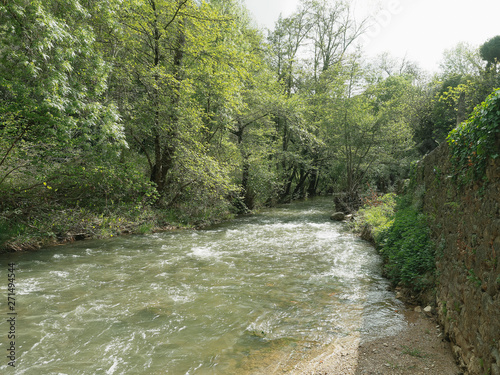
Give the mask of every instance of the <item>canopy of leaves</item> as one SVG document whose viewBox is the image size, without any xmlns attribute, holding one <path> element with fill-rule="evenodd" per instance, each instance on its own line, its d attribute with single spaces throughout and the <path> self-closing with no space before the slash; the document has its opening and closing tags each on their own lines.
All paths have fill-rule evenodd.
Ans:
<svg viewBox="0 0 500 375">
<path fill-rule="evenodd" d="M 450 78 L 454 76 L 468 77 L 477 76 L 484 68 L 484 64 L 481 60 L 480 52 L 477 48 L 469 44 L 461 42 L 457 44 L 455 47 L 444 51 L 442 62 L 439 64 L 444 78 Z"/>
<path fill-rule="evenodd" d="M 93 153 L 104 153 L 126 146 L 123 130 L 116 105 L 106 99 L 107 81 L 110 65 L 104 61 L 100 53 L 94 48 L 95 36 L 88 24 L 89 13 L 76 1 L 29 1 L 15 0 L 0 4 L 0 186 L 8 181 L 22 182 L 16 188 L 26 188 L 45 179 L 68 173 L 77 164 L 81 164 L 86 156 Z"/>
<path fill-rule="evenodd" d="M 435 147 L 456 124 L 461 122 L 500 82 L 496 69 L 484 69 L 477 50 L 463 44 L 446 54 L 442 75 L 429 81 L 415 63 L 384 55 L 369 63 L 360 49 L 354 47 L 366 23 L 355 19 L 347 1 L 302 0 L 294 14 L 280 18 L 267 38 L 254 25 L 240 0 L 13 0 L 0 2 L 0 183 L 1 205 L 8 223 L 14 211 L 29 216 L 36 200 L 64 209 L 84 206 L 102 212 L 123 204 L 142 208 L 151 203 L 202 223 L 235 209 L 242 212 L 257 206 L 318 194 L 347 192 L 356 198 L 369 182 L 383 191 L 392 189 L 398 179 L 406 177 L 411 160 L 416 158 L 415 142 L 423 153 Z M 498 59 L 497 36 L 483 45 L 481 53 L 493 67 Z M 490 152 L 480 130 L 472 158 Z"/>
<path fill-rule="evenodd" d="M 495 65 L 500 62 L 500 34 L 490 39 L 482 45 L 481 44 L 480 51 L 481 57 L 491 65 Z"/>
</svg>

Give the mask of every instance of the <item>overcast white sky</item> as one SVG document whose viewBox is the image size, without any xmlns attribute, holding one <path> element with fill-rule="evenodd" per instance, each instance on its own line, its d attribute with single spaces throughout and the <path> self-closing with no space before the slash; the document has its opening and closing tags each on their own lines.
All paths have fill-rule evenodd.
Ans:
<svg viewBox="0 0 500 375">
<path fill-rule="evenodd" d="M 373 25 L 364 38 L 365 44 L 365 50 L 370 56 L 387 51 L 396 57 L 406 57 L 413 61 L 417 61 L 421 67 L 429 71 L 436 72 L 445 49 L 450 49 L 462 41 L 479 46 L 487 40 L 500 34 L 500 0 L 351 0 L 359 17 L 370 15 L 374 16 Z M 280 13 L 288 17 L 296 8 L 300 0 L 244 0 L 247 6 L 260 26 L 272 29 Z"/>
</svg>

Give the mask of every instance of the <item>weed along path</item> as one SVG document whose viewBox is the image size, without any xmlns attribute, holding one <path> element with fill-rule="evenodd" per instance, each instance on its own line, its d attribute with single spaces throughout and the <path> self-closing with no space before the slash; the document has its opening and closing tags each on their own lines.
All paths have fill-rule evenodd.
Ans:
<svg viewBox="0 0 500 375">
<path fill-rule="evenodd" d="M 392 346 L 391 340 L 411 333 L 412 317 L 404 315 L 405 307 L 389 290 L 388 282 L 381 277 L 381 262 L 373 247 L 345 231 L 343 224 L 329 221 L 330 199 L 316 199 L 284 206 L 200 231 L 184 231 L 83 242 L 32 252 L 6 255 L 6 263 L 16 264 L 16 328 L 22 333 L 16 342 L 16 374 L 30 375 L 49 374 L 309 374 L 401 373 L 389 371 L 406 371 L 409 366 L 385 356 L 382 370 L 373 367 L 367 355 L 388 347 L 397 356 L 404 356 L 426 364 L 428 370 L 413 373 L 433 373 L 433 347 L 421 347 L 409 341 L 404 345 Z M 0 365 L 0 372 L 9 373 L 8 364 L 4 361 Z M 8 269 L 0 269 L 0 279 L 6 280 Z M 6 351 L 6 340 L 0 340 L 0 349 Z M 428 329 L 431 336 L 436 334 L 435 326 Z M 8 295 L 5 282 L 1 293 Z"/>
</svg>

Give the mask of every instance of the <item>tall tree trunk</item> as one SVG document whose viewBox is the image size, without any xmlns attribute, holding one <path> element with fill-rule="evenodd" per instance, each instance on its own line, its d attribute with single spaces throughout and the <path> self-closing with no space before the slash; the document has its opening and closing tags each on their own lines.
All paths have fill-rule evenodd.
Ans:
<svg viewBox="0 0 500 375">
<path fill-rule="evenodd" d="M 255 197 L 253 192 L 249 185 L 249 170 L 250 166 L 247 155 L 244 159 L 243 163 L 242 174 L 242 189 L 244 193 L 244 198 L 243 200 L 246 207 L 251 211 L 254 207 L 254 199 Z"/>
<path fill-rule="evenodd" d="M 309 197 L 313 197 L 317 195 L 317 189 L 319 177 L 318 174 L 318 169 L 314 168 L 310 171 L 309 178 L 309 185 L 307 191 L 307 193 Z"/>
<path fill-rule="evenodd" d="M 159 162 L 162 154 L 162 144 L 160 132 L 160 96 L 158 87 L 159 79 L 158 73 L 154 73 L 155 86 L 153 88 L 153 102 L 154 118 L 153 131 L 155 135 L 154 142 L 155 154 L 155 163 L 151 172 L 151 180 L 156 184 L 158 191 L 163 191 L 162 174 L 162 167 Z M 152 47 L 153 51 L 153 67 L 156 72 L 161 62 L 160 53 L 160 45 L 161 33 L 158 24 L 156 4 L 153 0 L 151 6 L 155 16 L 153 27 L 153 37 L 154 43 Z"/>
<path fill-rule="evenodd" d="M 173 53 L 173 75 L 175 79 L 175 86 L 171 93 L 170 99 L 171 111 L 167 119 L 167 123 L 168 129 L 163 137 L 159 134 L 162 127 L 160 116 L 160 94 L 158 90 L 159 82 L 158 74 L 155 74 L 155 129 L 155 162 L 152 173 L 152 180 L 156 183 L 158 192 L 163 195 L 167 182 L 167 176 L 173 165 L 173 158 L 176 150 L 175 145 L 176 131 L 179 119 L 177 113 L 180 100 L 180 89 L 183 78 L 182 73 L 184 54 L 185 37 L 183 20 L 178 21 L 178 36 Z M 155 68 L 161 64 L 160 44 L 161 33 L 155 22 L 154 34 L 155 38 L 154 56 Z"/>
<path fill-rule="evenodd" d="M 293 198 L 304 198 L 305 196 L 305 183 L 309 174 L 310 173 L 302 168 L 301 167 L 300 175 L 299 179 L 292 195 Z"/>
<path fill-rule="evenodd" d="M 242 124 L 240 120 L 237 123 L 237 130 L 232 133 L 237 136 L 237 143 L 240 149 L 240 153 L 243 160 L 242 169 L 242 173 L 241 192 L 243 196 L 243 202 L 248 210 L 252 210 L 254 207 L 254 200 L 255 196 L 252 190 L 249 185 L 249 170 L 250 172 L 249 153 L 245 152 L 242 145 L 243 141 L 243 136 L 246 125 Z"/>
<path fill-rule="evenodd" d="M 284 201 L 282 202 L 289 200 L 290 196 L 291 186 L 297 172 L 297 168 L 294 166 L 290 175 L 285 181 L 284 190 L 281 196 L 281 201 Z"/>
</svg>

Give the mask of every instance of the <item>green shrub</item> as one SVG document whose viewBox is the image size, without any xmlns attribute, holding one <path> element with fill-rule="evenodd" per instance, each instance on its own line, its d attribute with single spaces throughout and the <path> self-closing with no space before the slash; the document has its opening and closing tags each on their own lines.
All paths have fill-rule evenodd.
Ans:
<svg viewBox="0 0 500 375">
<path fill-rule="evenodd" d="M 0 247 L 8 240 L 13 237 L 18 236 L 24 229 L 24 227 L 15 223 L 9 223 L 7 220 L 3 219 L 0 215 Z"/>
<path fill-rule="evenodd" d="M 384 258 L 385 262 L 385 271 L 388 278 L 396 284 L 400 283 L 415 290 L 422 290 L 429 286 L 428 278 L 434 274 L 435 266 L 435 253 L 434 246 L 430 238 L 430 231 L 425 216 L 415 206 L 411 197 L 407 195 L 400 200 L 396 209 L 396 213 L 392 223 L 379 237 L 380 251 Z"/>
<path fill-rule="evenodd" d="M 358 212 L 358 218 L 356 222 L 357 229 L 360 230 L 367 225 L 371 228 L 372 235 L 377 243 L 379 240 L 379 236 L 392 225 L 396 203 L 396 194 L 392 193 L 381 196 L 373 194 L 369 197 L 365 199 L 365 205 Z"/>
<path fill-rule="evenodd" d="M 357 218 L 353 225 L 353 230 L 359 232 L 368 225 L 376 245 L 384 259 L 384 267 L 385 275 L 395 284 L 401 284 L 406 287 L 419 291 L 429 287 L 435 268 L 435 253 L 434 246 L 430 239 L 430 232 L 425 215 L 421 213 L 423 189 L 413 185 L 412 192 L 400 197 L 392 193 L 381 196 L 372 192 L 364 200 L 364 206 L 358 212 Z"/>
</svg>

